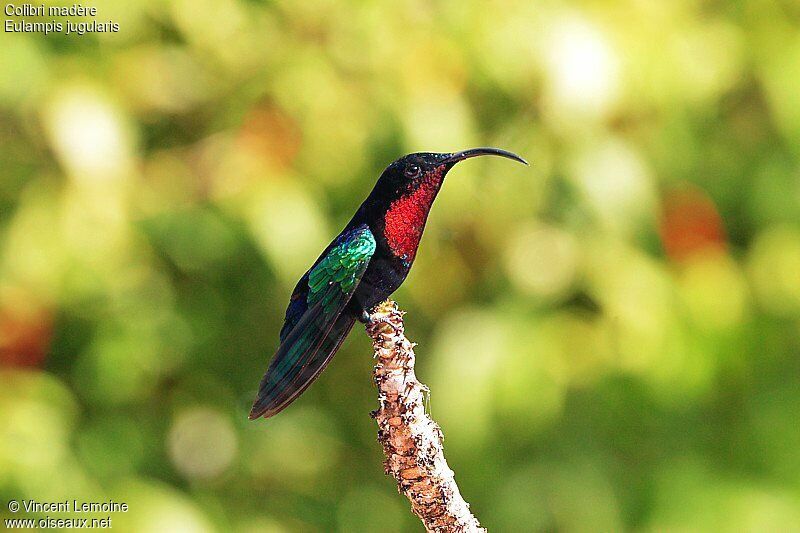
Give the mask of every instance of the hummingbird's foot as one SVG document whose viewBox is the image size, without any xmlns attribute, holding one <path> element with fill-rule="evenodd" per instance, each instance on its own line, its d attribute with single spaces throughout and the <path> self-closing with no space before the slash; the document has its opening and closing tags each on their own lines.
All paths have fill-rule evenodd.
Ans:
<svg viewBox="0 0 800 533">
<path fill-rule="evenodd" d="M 374 316 L 378 314 L 378 313 L 373 314 L 366 310 L 361 310 L 361 311 L 358 317 L 358 320 L 367 326 L 372 326 L 377 324 L 386 323 L 390 323 L 390 319 L 385 316 Z"/>
<path fill-rule="evenodd" d="M 368 325 L 371 323 L 370 314 L 367 310 L 363 309 L 360 312 L 359 316 L 356 318 L 362 323 Z"/>
</svg>

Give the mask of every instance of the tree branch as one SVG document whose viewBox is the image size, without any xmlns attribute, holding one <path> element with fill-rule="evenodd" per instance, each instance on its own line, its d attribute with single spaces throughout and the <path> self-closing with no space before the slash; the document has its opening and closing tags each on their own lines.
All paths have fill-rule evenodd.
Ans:
<svg viewBox="0 0 800 533">
<path fill-rule="evenodd" d="M 478 521 L 470 512 L 469 505 L 461 496 L 452 472 L 444 458 L 441 428 L 425 413 L 424 398 L 429 389 L 417 380 L 414 372 L 415 356 L 412 343 L 404 336 L 403 314 L 393 301 L 389 300 L 376 308 L 370 316 L 371 322 L 365 327 L 372 340 L 376 362 L 374 369 L 374 378 L 379 394 L 379 409 L 371 414 L 379 426 L 378 439 L 386 456 L 385 471 L 397 480 L 398 490 L 410 500 L 413 511 L 422 521 L 429 532 L 484 532 Z"/>
</svg>

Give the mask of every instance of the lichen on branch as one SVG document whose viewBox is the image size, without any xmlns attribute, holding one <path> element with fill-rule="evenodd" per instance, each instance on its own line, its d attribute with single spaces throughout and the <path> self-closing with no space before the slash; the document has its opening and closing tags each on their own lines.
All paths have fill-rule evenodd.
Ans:
<svg viewBox="0 0 800 533">
<path fill-rule="evenodd" d="M 413 511 L 422 521 L 427 530 L 433 532 L 474 532 L 485 531 L 470 511 L 469 505 L 462 497 L 444 455 L 441 430 L 425 411 L 425 395 L 429 389 L 417 380 L 414 370 L 415 361 L 414 346 L 404 335 L 403 313 L 390 299 L 376 308 L 372 313 L 365 329 L 372 340 L 375 360 L 374 379 L 378 389 L 379 408 L 371 414 L 379 425 L 378 438 L 386 457 L 384 465 L 386 473 L 392 475 L 397 482 L 399 491 L 409 499 Z"/>
</svg>

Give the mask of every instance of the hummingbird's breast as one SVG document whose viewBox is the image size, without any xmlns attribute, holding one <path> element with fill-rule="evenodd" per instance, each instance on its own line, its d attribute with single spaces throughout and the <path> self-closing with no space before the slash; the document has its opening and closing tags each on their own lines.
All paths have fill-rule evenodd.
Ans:
<svg viewBox="0 0 800 533">
<path fill-rule="evenodd" d="M 384 218 L 383 236 L 392 255 L 410 265 L 414 261 L 431 206 L 442 184 L 443 172 L 438 172 L 432 174 L 414 189 L 390 203 Z"/>
<path fill-rule="evenodd" d="M 391 256 L 376 254 L 371 260 L 353 296 L 354 302 L 359 309 L 370 309 L 389 298 L 404 281 L 410 269 L 410 264 L 401 261 Z"/>
<path fill-rule="evenodd" d="M 369 309 L 382 302 L 398 289 L 406 278 L 414 261 L 431 206 L 442 184 L 445 168 L 442 167 L 419 182 L 411 184 L 403 194 L 389 201 L 381 211 L 381 215 L 370 218 L 370 227 L 376 239 L 377 250 L 371 260 L 353 297 L 355 303 L 362 309 Z"/>
</svg>

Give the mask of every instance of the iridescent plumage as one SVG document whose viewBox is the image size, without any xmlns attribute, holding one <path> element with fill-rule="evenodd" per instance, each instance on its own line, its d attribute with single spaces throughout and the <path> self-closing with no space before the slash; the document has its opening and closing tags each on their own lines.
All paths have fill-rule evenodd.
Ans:
<svg viewBox="0 0 800 533">
<path fill-rule="evenodd" d="M 293 291 L 280 334 L 280 345 L 260 385 L 258 395 L 250 413 L 250 419 L 273 416 L 294 401 L 323 371 L 357 320 L 367 320 L 369 311 L 392 294 L 405 279 L 413 263 L 431 206 L 448 171 L 459 161 L 479 155 L 498 155 L 525 162 L 515 154 L 492 148 L 480 148 L 451 154 L 421 153 L 411 154 L 396 161 L 386 168 L 368 197 L 342 232 L 325 250 L 300 280 Z"/>
<path fill-rule="evenodd" d="M 289 305 L 286 322 L 290 326 L 282 337 L 282 343 L 261 383 L 258 398 L 251 411 L 250 417 L 269 416 L 280 411 L 306 389 L 326 366 L 354 323 L 355 317 L 348 313 L 342 314 L 349 302 L 376 248 L 376 240 L 366 225 L 362 225 L 342 233 L 304 277 L 305 285 Z"/>
</svg>

